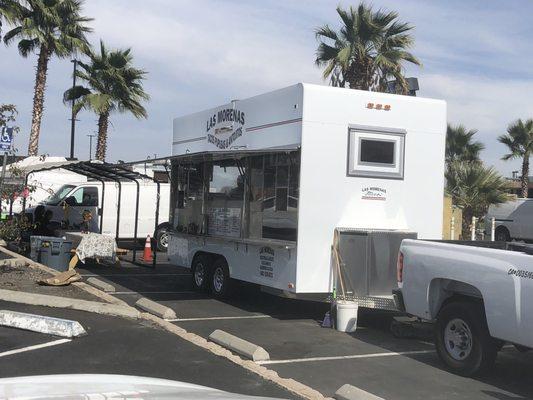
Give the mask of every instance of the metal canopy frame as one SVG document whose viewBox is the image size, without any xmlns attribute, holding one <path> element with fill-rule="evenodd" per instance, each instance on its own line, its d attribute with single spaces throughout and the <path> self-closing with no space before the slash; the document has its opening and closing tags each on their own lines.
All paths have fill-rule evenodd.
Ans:
<svg viewBox="0 0 533 400">
<path fill-rule="evenodd" d="M 149 180 L 154 182 L 157 186 L 154 233 L 156 231 L 159 224 L 160 190 L 160 182 L 156 179 L 147 175 L 129 170 L 122 164 L 112 164 L 103 162 L 89 161 L 83 161 L 79 162 L 72 162 L 56 163 L 51 166 L 46 166 L 42 168 L 33 168 L 25 174 L 25 186 L 27 186 L 29 175 L 33 173 L 58 169 L 65 169 L 96 180 L 102 183 L 102 197 L 101 206 L 99 210 L 100 216 L 100 233 L 102 233 L 103 223 L 105 192 L 105 181 L 115 181 L 118 185 L 118 197 L 116 227 L 116 237 L 117 243 L 120 239 L 120 216 L 122 187 L 121 183 L 124 181 L 132 181 L 136 183 L 136 202 L 134 232 L 134 244 L 132 261 L 136 263 L 136 248 L 138 237 L 139 201 L 140 199 L 140 184 L 139 180 Z M 152 266 L 154 269 L 157 261 L 157 251 L 154 251 Z M 22 213 L 24 214 L 26 207 L 26 198 L 23 198 Z"/>
</svg>

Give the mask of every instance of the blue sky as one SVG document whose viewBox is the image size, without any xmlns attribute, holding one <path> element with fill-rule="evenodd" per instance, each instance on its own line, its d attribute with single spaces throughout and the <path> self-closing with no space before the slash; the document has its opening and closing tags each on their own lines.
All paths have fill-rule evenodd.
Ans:
<svg viewBox="0 0 533 400">
<path fill-rule="evenodd" d="M 85 14 L 94 18 L 91 41 L 96 44 L 101 37 L 110 47 L 131 47 L 137 64 L 149 72 L 146 88 L 152 98 L 148 105 L 149 119 L 139 121 L 128 115 L 112 115 L 108 146 L 108 159 L 112 161 L 140 159 L 170 154 L 172 118 L 224 103 L 233 98 L 243 98 L 299 82 L 322 83 L 321 72 L 313 63 L 317 44 L 312 31 L 318 26 L 327 23 L 334 27 L 340 25 L 334 7 L 353 5 L 357 2 L 318 0 L 150 0 L 86 0 Z M 533 0 L 466 0 L 460 1 L 398 0 L 394 1 L 374 0 L 374 6 L 397 10 L 402 19 L 416 25 L 414 53 L 423 61 L 423 68 L 408 68 L 407 75 L 418 76 L 421 88 L 419 96 L 445 99 L 448 103 L 448 121 L 479 130 L 478 138 L 487 146 L 482 158 L 506 175 L 519 167 L 519 162 L 504 162 L 499 159 L 506 149 L 495 140 L 498 135 L 504 133 L 508 123 L 518 118 L 533 118 L 533 25 L 530 18 L 533 13 Z M 0 47 L 0 102 L 17 104 L 21 113 L 19 121 L 22 131 L 17 140 L 17 147 L 26 152 L 30 121 L 36 55 L 22 60 L 15 47 L 7 48 Z M 51 62 L 39 153 L 65 156 L 69 150 L 69 109 L 62 104 L 62 93 L 71 83 L 71 63 L 67 60 L 55 60 Z M 88 135 L 96 131 L 96 116 L 84 111 L 77 126 L 76 156 L 88 158 Z"/>
</svg>

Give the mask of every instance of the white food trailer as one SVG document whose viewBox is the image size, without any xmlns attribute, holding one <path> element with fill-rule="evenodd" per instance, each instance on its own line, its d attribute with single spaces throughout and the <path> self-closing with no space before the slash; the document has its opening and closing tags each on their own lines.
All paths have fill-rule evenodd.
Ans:
<svg viewBox="0 0 533 400">
<path fill-rule="evenodd" d="M 221 296 L 228 292 L 231 278 L 254 283 L 289 296 L 311 297 L 318 294 L 323 298 L 339 284 L 332 249 L 335 240 L 343 260 L 341 275 L 348 292 L 364 306 L 385 308 L 392 289 L 396 287 L 396 256 L 401 240 L 406 237 L 442 239 L 446 105 L 444 101 L 307 84 L 298 84 L 289 87 L 175 119 L 173 125 L 171 209 L 171 231 L 168 254 L 172 264 L 192 268 L 194 286 L 199 289 L 210 288 L 214 295 Z"/>
</svg>

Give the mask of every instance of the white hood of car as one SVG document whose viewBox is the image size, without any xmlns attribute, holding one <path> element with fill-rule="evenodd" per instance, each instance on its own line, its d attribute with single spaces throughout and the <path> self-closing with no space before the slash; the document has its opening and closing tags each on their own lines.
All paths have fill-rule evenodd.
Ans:
<svg viewBox="0 0 533 400">
<path fill-rule="evenodd" d="M 120 399 L 159 399 L 163 398 L 184 400 L 195 399 L 212 399 L 216 400 L 235 399 L 261 399 L 260 397 L 248 396 L 235 394 L 197 385 L 181 382 L 162 379 L 120 375 L 92 374 L 70 374 L 68 375 L 51 375 L 5 378 L 0 379 L 0 398 L 5 399 L 83 399 L 87 400 Z"/>
</svg>

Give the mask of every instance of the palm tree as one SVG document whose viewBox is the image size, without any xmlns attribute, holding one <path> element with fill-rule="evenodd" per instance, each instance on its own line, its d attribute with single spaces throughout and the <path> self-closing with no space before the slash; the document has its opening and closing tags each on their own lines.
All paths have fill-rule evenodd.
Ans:
<svg viewBox="0 0 533 400">
<path fill-rule="evenodd" d="M 510 152 L 502 157 L 503 160 L 508 160 L 518 158 L 522 158 L 521 191 L 521 197 L 526 198 L 528 197 L 529 174 L 529 158 L 533 151 L 533 119 L 529 119 L 524 122 L 520 119 L 508 126 L 507 133 L 498 137 L 498 141 L 506 145 Z"/>
<path fill-rule="evenodd" d="M 77 86 L 66 91 L 64 95 L 64 101 L 67 102 L 78 99 L 75 106 L 75 111 L 86 109 L 95 112 L 98 116 L 98 134 L 96 156 L 98 160 L 104 161 L 106 156 L 108 127 L 110 114 L 115 111 L 123 113 L 128 111 L 137 118 L 147 118 L 147 113 L 141 102 L 148 100 L 149 96 L 144 90 L 142 82 L 145 78 L 146 72 L 140 69 L 134 68 L 132 64 L 133 60 L 130 49 L 124 49 L 108 50 L 101 40 L 99 53 L 90 52 L 90 63 L 79 62 L 80 69 L 75 74 L 81 81 L 85 82 L 87 86 Z"/>
<path fill-rule="evenodd" d="M 449 166 L 456 161 L 467 161 L 480 162 L 479 154 L 485 147 L 480 141 L 473 141 L 473 137 L 478 131 L 473 129 L 468 130 L 461 124 L 454 126 L 448 123 L 447 127 L 446 140 L 446 148 L 445 153 L 446 165 Z"/>
<path fill-rule="evenodd" d="M 461 161 L 454 161 L 452 167 L 446 171 L 446 191 L 452 198 L 453 204 L 462 208 L 463 216 L 462 226 L 463 236 L 467 238 L 473 215 L 479 218 L 486 214 L 488 207 L 492 204 L 498 204 L 506 202 L 510 199 L 508 182 L 492 168 L 485 167 L 481 162 Z"/>
<path fill-rule="evenodd" d="M 348 86 L 353 89 L 386 91 L 387 79 L 394 78 L 404 94 L 407 90 L 407 83 L 403 74 L 403 63 L 408 62 L 420 66 L 420 61 L 407 50 L 413 45 L 413 38 L 408 32 L 414 28 L 409 24 L 398 21 L 398 13 L 380 10 L 375 11 L 363 2 L 356 9 L 351 7 L 347 10 L 337 7 L 337 12 L 342 21 L 342 25 L 338 32 L 326 25 L 317 29 L 315 33 L 319 44 L 317 49 L 315 63 L 320 67 L 324 67 L 323 75 L 326 80 L 329 76 L 332 86 Z"/>
<path fill-rule="evenodd" d="M 37 51 L 38 55 L 34 92 L 32 120 L 28 150 L 28 155 L 33 156 L 37 155 L 41 121 L 43 114 L 45 93 L 48 65 L 52 56 L 63 58 L 68 57 L 78 50 L 85 52 L 89 50 L 89 45 L 85 35 L 92 30 L 85 24 L 92 20 L 81 15 L 83 0 L 0 0 L 0 16 L 14 28 L 5 33 L 3 40 L 6 45 L 10 45 L 13 41 L 18 40 L 18 51 L 24 58 Z"/>
</svg>

